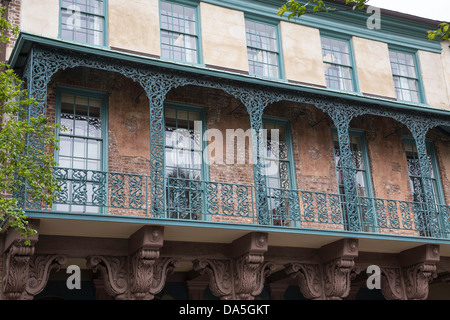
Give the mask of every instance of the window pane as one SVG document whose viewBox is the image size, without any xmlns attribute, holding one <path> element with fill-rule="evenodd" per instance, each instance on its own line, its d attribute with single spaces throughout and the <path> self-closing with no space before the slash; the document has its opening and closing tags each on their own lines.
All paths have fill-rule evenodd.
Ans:
<svg viewBox="0 0 450 320">
<path fill-rule="evenodd" d="M 420 102 L 418 76 L 416 72 L 415 63 L 413 54 L 407 54 L 390 50 L 390 54 L 391 66 L 393 76 L 394 84 L 397 96 L 397 99 L 407 101 L 418 103 Z"/>
<path fill-rule="evenodd" d="M 322 53 L 325 70 L 325 77 L 328 88 L 349 91 L 353 91 L 353 73 L 348 41 L 347 41 L 321 36 L 322 49 Z"/>
<path fill-rule="evenodd" d="M 279 56 L 277 38 L 277 31 L 276 26 L 248 20 L 246 20 L 247 54 L 248 52 L 249 68 L 250 74 L 266 77 L 275 78 L 279 78 Z"/>
<path fill-rule="evenodd" d="M 161 56 L 164 58 L 185 62 L 194 63 L 198 63 L 197 43 L 198 39 L 196 35 L 196 9 L 192 7 L 161 1 L 160 9 L 161 17 L 160 21 L 161 33 Z"/>
</svg>

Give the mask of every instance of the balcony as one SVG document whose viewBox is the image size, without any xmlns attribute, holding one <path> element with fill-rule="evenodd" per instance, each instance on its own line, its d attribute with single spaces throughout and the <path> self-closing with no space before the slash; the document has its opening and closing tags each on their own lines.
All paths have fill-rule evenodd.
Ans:
<svg viewBox="0 0 450 320">
<path fill-rule="evenodd" d="M 424 203 L 386 199 L 363 197 L 358 197 L 356 205 L 348 206 L 344 195 L 302 190 L 290 190 L 267 187 L 266 210 L 257 210 L 255 186 L 222 182 L 205 181 L 175 178 L 165 178 L 165 206 L 164 213 L 160 215 L 153 214 L 151 208 L 151 180 L 149 175 L 144 175 L 63 168 L 54 168 L 54 175 L 62 186 L 52 207 L 27 201 L 27 212 L 45 212 L 57 214 L 72 214 L 110 216 L 139 217 L 162 220 L 191 221 L 208 224 L 220 223 L 229 225 L 238 224 L 249 226 L 268 226 L 276 228 L 288 228 L 294 230 L 316 230 L 348 231 L 381 235 L 391 235 L 433 238 L 447 238 L 450 232 L 449 205 L 438 205 L 430 210 Z M 349 214 L 349 208 L 356 208 L 357 213 Z"/>
</svg>

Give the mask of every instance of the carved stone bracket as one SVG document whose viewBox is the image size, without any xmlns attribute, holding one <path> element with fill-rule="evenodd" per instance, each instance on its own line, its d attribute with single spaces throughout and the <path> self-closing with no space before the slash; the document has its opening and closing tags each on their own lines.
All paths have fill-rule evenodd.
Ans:
<svg viewBox="0 0 450 320">
<path fill-rule="evenodd" d="M 285 266 L 286 273 L 292 277 L 297 279 L 300 290 L 303 296 L 307 299 L 320 299 L 323 295 L 322 279 L 321 274 L 321 270 L 319 264 L 297 263 L 292 263 Z"/>
<path fill-rule="evenodd" d="M 207 274 L 209 279 L 209 287 L 212 293 L 223 300 L 228 300 L 232 298 L 233 290 L 233 280 L 231 274 L 231 265 L 230 261 L 226 260 L 210 260 L 206 259 L 198 260 L 198 259 L 193 262 L 193 269 L 203 274 Z"/>
<path fill-rule="evenodd" d="M 5 274 L 3 280 L 3 291 L 5 299 L 10 300 L 17 300 L 25 298 L 27 281 L 29 277 L 29 267 L 31 258 L 33 255 L 35 250 L 34 245 L 30 246 L 21 245 L 17 243 L 13 243 L 6 254 Z"/>
<path fill-rule="evenodd" d="M 242 237 L 234 241 L 230 246 L 230 260 L 198 259 L 194 261 L 194 270 L 203 274 L 207 274 L 209 278 L 209 288 L 214 295 L 224 300 L 252 300 L 261 293 L 264 287 L 265 278 L 270 275 L 273 270 L 274 266 L 270 263 L 264 261 L 264 254 L 267 250 L 268 246 L 268 235 L 265 233 L 259 233 L 255 232 Z"/>
<path fill-rule="evenodd" d="M 400 267 L 385 267 L 381 268 L 382 274 L 382 279 L 381 286 L 382 292 L 386 299 L 393 300 L 425 300 L 428 296 L 429 283 L 437 276 L 436 269 L 436 264 L 440 259 L 439 245 L 424 245 L 419 247 L 414 248 L 401 252 L 399 255 Z"/>
<path fill-rule="evenodd" d="M 348 296 L 351 286 L 351 281 L 359 271 L 355 267 L 354 258 L 358 256 L 358 239 L 343 239 L 321 247 L 319 252 L 322 268 L 322 273 L 324 285 L 323 289 L 325 298 L 331 300 L 342 299 Z"/>
<path fill-rule="evenodd" d="M 99 271 L 103 277 L 106 292 L 117 299 L 136 300 L 150 300 L 163 289 L 166 282 L 167 274 L 173 271 L 178 261 L 172 258 L 160 258 L 160 250 L 163 244 L 163 227 L 157 227 L 145 226 L 132 235 L 129 239 L 128 246 L 129 255 L 121 257 L 105 256 L 100 255 L 87 257 L 87 266 L 95 272 Z"/>
<path fill-rule="evenodd" d="M 252 300 L 261 293 L 264 286 L 265 278 L 271 274 L 274 268 L 273 264 L 264 261 L 264 258 L 262 254 L 254 254 L 248 253 L 237 258 L 232 261 L 234 272 L 234 284 L 235 298 L 239 300 Z"/>
<path fill-rule="evenodd" d="M 26 295 L 24 295 L 24 299 L 32 299 L 36 295 L 40 293 L 45 287 L 48 281 L 51 270 L 59 271 L 61 267 L 66 264 L 67 258 L 62 255 L 37 255 L 32 257 L 30 263 L 29 276 L 26 287 Z"/>
</svg>

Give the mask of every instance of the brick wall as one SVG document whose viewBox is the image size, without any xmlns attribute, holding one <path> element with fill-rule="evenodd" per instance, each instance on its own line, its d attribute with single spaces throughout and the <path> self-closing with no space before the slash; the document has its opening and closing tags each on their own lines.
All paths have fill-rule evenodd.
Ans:
<svg viewBox="0 0 450 320">
<path fill-rule="evenodd" d="M 150 147 L 150 127 L 149 102 L 139 85 L 119 74 L 84 68 L 77 69 L 58 72 L 50 84 L 48 94 L 48 114 L 54 122 L 55 87 L 59 84 L 81 87 L 108 92 L 108 122 L 109 132 L 108 171 L 148 175 L 150 171 L 149 161 Z M 292 137 L 293 156 L 296 176 L 296 187 L 300 190 L 338 194 L 332 142 L 332 123 L 328 116 L 313 106 L 284 102 L 279 102 L 267 107 L 265 111 L 265 115 L 289 120 Z M 226 129 L 240 129 L 244 131 L 250 128 L 249 116 L 239 101 L 220 90 L 188 86 L 172 90 L 167 96 L 167 101 L 203 107 L 206 115 L 206 129 L 216 129 L 225 143 L 222 149 L 209 154 L 208 179 L 212 181 L 248 185 L 254 185 L 251 145 L 248 140 L 243 150 L 236 150 L 236 141 L 227 140 Z M 396 200 L 411 200 L 406 160 L 402 146 L 402 137 L 411 134 L 393 119 L 370 116 L 364 116 L 353 120 L 350 127 L 365 131 L 369 157 L 371 176 L 375 197 Z M 437 152 L 445 193 L 449 196 L 450 184 L 447 174 L 447 157 L 449 145 L 448 138 L 443 138 L 442 134 L 435 134 Z M 251 219 L 231 216 L 213 217 L 219 221 L 253 223 Z M 227 144 L 236 151 L 233 164 L 226 163 Z M 341 225 L 327 224 L 305 223 L 303 227 L 341 228 Z M 144 211 L 115 210 L 115 214 L 129 214 L 145 215 Z M 208 137 L 210 143 L 214 142 L 210 133 Z M 150 186 L 144 185 L 144 192 Z"/>
</svg>

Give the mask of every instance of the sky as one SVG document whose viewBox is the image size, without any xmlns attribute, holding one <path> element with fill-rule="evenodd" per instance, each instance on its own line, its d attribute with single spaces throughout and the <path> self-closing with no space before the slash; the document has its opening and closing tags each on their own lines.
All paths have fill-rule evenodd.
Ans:
<svg viewBox="0 0 450 320">
<path fill-rule="evenodd" d="M 414 15 L 417 16 L 431 19 L 441 21 L 450 21 L 450 0 L 431 0 L 427 1 L 419 0 L 369 0 L 367 4 L 382 8 Z"/>
</svg>

